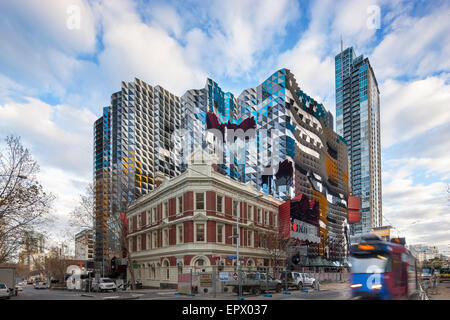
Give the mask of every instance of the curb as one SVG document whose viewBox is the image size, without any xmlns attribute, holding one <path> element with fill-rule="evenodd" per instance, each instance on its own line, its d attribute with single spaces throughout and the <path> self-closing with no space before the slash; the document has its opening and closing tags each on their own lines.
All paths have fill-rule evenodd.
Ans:
<svg viewBox="0 0 450 320">
<path fill-rule="evenodd" d="M 86 294 L 80 294 L 80 296 L 85 297 L 94 297 L 94 295 Z"/>
<path fill-rule="evenodd" d="M 132 300 L 139 299 L 141 295 L 134 295 L 136 296 L 126 297 L 115 296 L 111 297 L 104 297 L 103 300 Z"/>
</svg>

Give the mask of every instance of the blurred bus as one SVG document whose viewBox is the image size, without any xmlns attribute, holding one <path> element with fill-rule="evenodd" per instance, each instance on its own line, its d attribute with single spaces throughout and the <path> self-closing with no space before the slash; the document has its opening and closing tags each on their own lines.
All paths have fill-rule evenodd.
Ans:
<svg viewBox="0 0 450 320">
<path fill-rule="evenodd" d="M 398 239 L 391 242 L 382 241 L 377 235 L 369 234 L 361 237 L 360 244 L 355 244 L 350 247 L 350 286 L 353 297 L 380 299 L 410 299 L 417 295 L 418 285 L 418 277 L 416 267 L 417 264 L 416 259 L 405 246 L 399 243 Z"/>
</svg>

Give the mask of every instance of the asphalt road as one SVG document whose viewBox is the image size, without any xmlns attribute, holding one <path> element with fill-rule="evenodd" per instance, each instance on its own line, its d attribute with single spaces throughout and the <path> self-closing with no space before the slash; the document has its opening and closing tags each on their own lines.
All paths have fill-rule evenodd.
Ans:
<svg viewBox="0 0 450 320">
<path fill-rule="evenodd" d="M 98 300 L 121 299 L 156 300 L 212 300 L 216 299 L 225 300 L 237 300 L 236 294 L 219 295 L 215 298 L 211 295 L 207 296 L 203 295 L 188 296 L 184 295 L 175 295 L 175 290 L 144 290 L 131 293 L 127 292 L 90 293 L 62 290 L 40 289 L 34 289 L 33 285 L 28 285 L 19 292 L 18 296 L 11 297 L 11 300 Z M 349 299 L 349 295 L 348 290 L 328 290 L 314 291 L 310 290 L 306 293 L 291 289 L 290 294 L 276 293 L 269 293 L 272 297 L 266 297 L 262 294 L 257 296 L 248 294 L 244 294 L 244 300 L 344 300 Z"/>
</svg>

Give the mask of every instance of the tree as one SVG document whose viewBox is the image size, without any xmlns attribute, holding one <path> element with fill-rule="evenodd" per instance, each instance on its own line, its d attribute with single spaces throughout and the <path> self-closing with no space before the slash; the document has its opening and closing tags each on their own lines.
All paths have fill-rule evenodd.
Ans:
<svg viewBox="0 0 450 320">
<path fill-rule="evenodd" d="M 128 234 L 128 230 L 126 212 L 132 201 L 130 200 L 122 203 L 122 207 L 124 210 L 118 214 L 110 214 L 107 221 L 106 230 L 107 238 L 105 243 L 109 252 L 115 256 L 123 256 L 127 257 L 127 268 L 130 272 L 132 285 L 132 289 L 135 289 L 135 277 L 133 265 L 130 255 L 131 255 L 131 251 L 129 247 Z M 71 226 L 80 230 L 91 230 L 95 233 L 96 232 L 94 223 L 96 219 L 95 205 L 95 189 L 92 183 L 89 183 L 86 188 L 84 194 L 80 195 L 79 205 L 70 213 L 70 222 Z"/>
<path fill-rule="evenodd" d="M 45 192 L 37 177 L 40 170 L 39 166 L 32 156 L 29 150 L 23 147 L 19 137 L 9 136 L 5 139 L 6 145 L 0 149 L 0 263 L 4 263 L 15 258 L 22 243 L 23 236 L 26 232 L 30 232 L 50 221 L 50 212 L 52 204 L 55 198 L 51 193 Z"/>
<path fill-rule="evenodd" d="M 264 240 L 264 248 L 266 252 L 267 256 L 269 256 L 270 261 L 272 266 L 282 265 L 287 257 L 287 250 L 290 245 L 292 245 L 292 238 L 288 237 L 283 237 L 277 232 L 266 232 L 261 234 Z"/>
</svg>

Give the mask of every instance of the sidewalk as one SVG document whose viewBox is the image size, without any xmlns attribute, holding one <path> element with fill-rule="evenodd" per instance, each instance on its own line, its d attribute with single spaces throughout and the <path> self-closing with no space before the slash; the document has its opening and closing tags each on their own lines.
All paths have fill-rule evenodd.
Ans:
<svg viewBox="0 0 450 320">
<path fill-rule="evenodd" d="M 432 300 L 450 300 L 450 282 L 446 281 L 445 282 L 439 283 L 438 286 L 437 294 L 430 294 L 428 295 L 431 301 Z"/>
</svg>

